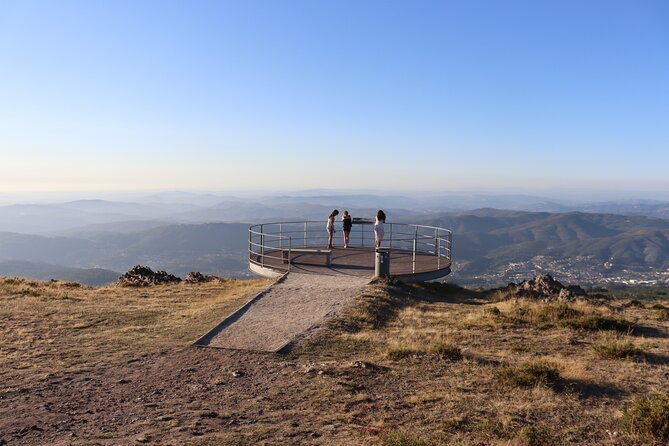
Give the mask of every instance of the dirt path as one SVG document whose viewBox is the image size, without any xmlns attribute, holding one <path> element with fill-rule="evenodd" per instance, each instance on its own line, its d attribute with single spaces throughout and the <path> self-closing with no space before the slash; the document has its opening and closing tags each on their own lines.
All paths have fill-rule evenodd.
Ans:
<svg viewBox="0 0 669 446">
<path fill-rule="evenodd" d="M 275 352 L 281 349 L 301 334 L 319 325 L 326 317 L 330 316 L 360 293 L 365 284 L 369 283 L 369 278 L 346 276 L 331 276 L 291 273 L 282 281 L 272 286 L 270 290 L 238 312 L 232 315 L 200 341 L 198 345 L 204 346 L 235 349 Z"/>
</svg>

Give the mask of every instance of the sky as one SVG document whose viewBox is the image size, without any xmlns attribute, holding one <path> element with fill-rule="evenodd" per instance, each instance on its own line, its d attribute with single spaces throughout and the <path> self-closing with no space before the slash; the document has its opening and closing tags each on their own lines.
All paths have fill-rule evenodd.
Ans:
<svg viewBox="0 0 669 446">
<path fill-rule="evenodd" d="M 318 188 L 402 191 L 470 191 L 541 194 L 590 193 L 653 197 L 669 190 L 669 2 L 644 0 L 366 1 L 101 1 L 0 1 L 0 193 L 51 193 L 58 191 L 187 190 L 292 190 Z"/>
</svg>

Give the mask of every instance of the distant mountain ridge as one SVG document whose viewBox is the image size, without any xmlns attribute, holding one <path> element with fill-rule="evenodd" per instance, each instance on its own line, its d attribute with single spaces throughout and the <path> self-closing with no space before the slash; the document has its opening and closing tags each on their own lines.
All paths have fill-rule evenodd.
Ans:
<svg viewBox="0 0 669 446">
<path fill-rule="evenodd" d="M 530 212 L 486 208 L 464 212 L 415 215 L 399 215 L 389 212 L 390 221 L 418 223 L 453 229 L 453 251 L 454 273 L 450 279 L 470 283 L 503 283 L 518 276 L 530 275 L 536 272 L 550 272 L 568 282 L 573 278 L 573 283 L 596 282 L 612 277 L 625 277 L 633 274 L 660 275 L 666 272 L 669 283 L 669 220 L 649 217 L 575 212 L 564 213 Z M 192 271 L 242 277 L 249 276 L 247 263 L 248 243 L 248 223 L 223 223 L 160 225 L 159 220 L 149 223 L 125 222 L 114 231 L 114 225 L 100 225 L 73 231 L 66 237 L 52 237 L 0 232 L 0 262 L 42 262 L 65 268 L 101 268 L 113 271 L 126 271 L 138 263 L 183 276 Z M 32 274 L 29 265 L 25 265 L 26 276 Z M 0 263 L 0 275 L 8 273 L 2 267 Z"/>
<path fill-rule="evenodd" d="M 0 206 L 0 231 L 30 234 L 55 235 L 68 235 L 78 228 L 119 223 L 139 222 L 161 222 L 165 224 L 193 224 L 215 222 L 258 222 L 269 219 L 301 219 L 320 220 L 334 208 L 346 209 L 357 215 L 372 216 L 381 207 L 397 218 L 402 217 L 422 218 L 427 215 L 464 212 L 482 208 L 508 209 L 526 212 L 582 212 L 655 217 L 669 219 L 669 202 L 646 200 L 626 200 L 614 202 L 582 203 L 564 203 L 540 197 L 517 195 L 452 194 L 428 196 L 415 196 L 339 193 L 322 193 L 267 196 L 244 198 L 231 196 L 174 192 L 151 195 L 138 202 L 97 200 L 81 200 L 49 204 L 19 204 Z"/>
</svg>

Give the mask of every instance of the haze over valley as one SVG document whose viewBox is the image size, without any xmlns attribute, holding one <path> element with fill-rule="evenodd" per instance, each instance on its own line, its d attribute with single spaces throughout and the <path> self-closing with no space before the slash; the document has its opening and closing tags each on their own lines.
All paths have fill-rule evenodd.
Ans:
<svg viewBox="0 0 669 446">
<path fill-rule="evenodd" d="M 669 283 L 669 202 L 640 200 L 576 203 L 522 195 L 444 194 L 438 197 L 343 193 L 339 191 L 305 191 L 288 195 L 244 196 L 174 192 L 135 197 L 136 201 L 86 200 L 32 204 L 13 204 L 0 207 L 0 275 L 71 280 L 94 285 L 108 284 L 137 263 L 183 276 L 192 271 L 235 277 L 247 277 L 248 225 L 258 222 L 308 220 L 323 221 L 332 208 L 348 209 L 354 217 L 370 218 L 379 207 L 385 209 L 391 221 L 439 226 L 453 229 L 453 273 L 447 280 L 475 286 L 499 285 L 543 272 L 550 273 L 567 282 L 597 285 L 652 285 Z"/>
</svg>

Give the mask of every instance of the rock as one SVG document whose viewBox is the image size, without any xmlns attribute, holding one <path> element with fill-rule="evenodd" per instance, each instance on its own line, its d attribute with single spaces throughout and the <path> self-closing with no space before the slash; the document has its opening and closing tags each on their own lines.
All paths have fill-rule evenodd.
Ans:
<svg viewBox="0 0 669 446">
<path fill-rule="evenodd" d="M 177 283 L 181 282 L 180 278 L 168 273 L 164 271 L 159 271 L 155 272 L 148 267 L 137 265 L 120 277 L 116 282 L 116 286 L 132 286 L 141 287 L 164 284 Z"/>
<path fill-rule="evenodd" d="M 243 377 L 245 374 L 245 372 L 241 370 L 236 370 L 232 372 L 232 376 L 235 377 Z"/>
<path fill-rule="evenodd" d="M 223 280 L 217 276 L 209 275 L 204 275 L 199 272 L 190 272 L 184 280 L 185 283 L 193 284 L 198 283 L 204 283 L 209 282 L 215 280 Z"/>
<path fill-rule="evenodd" d="M 510 298 L 528 298 L 540 300 L 547 302 L 574 302 L 575 300 L 588 297 L 587 293 L 579 286 L 573 285 L 565 286 L 548 274 L 541 274 L 529 280 L 525 280 L 518 284 L 511 283 L 505 287 L 500 288 L 496 290 L 505 294 Z"/>
<path fill-rule="evenodd" d="M 145 434 L 140 436 L 135 440 L 139 443 L 145 444 L 143 443 L 148 443 L 151 441 L 151 437 L 148 435 Z"/>
</svg>

